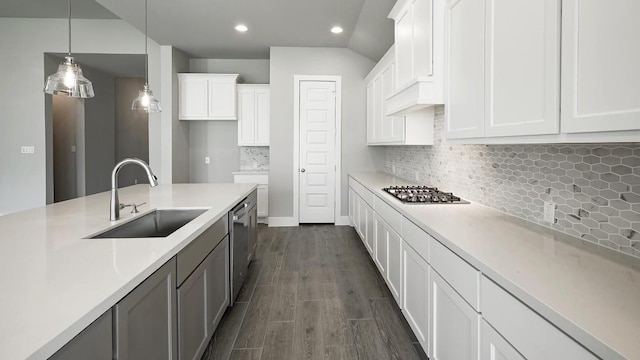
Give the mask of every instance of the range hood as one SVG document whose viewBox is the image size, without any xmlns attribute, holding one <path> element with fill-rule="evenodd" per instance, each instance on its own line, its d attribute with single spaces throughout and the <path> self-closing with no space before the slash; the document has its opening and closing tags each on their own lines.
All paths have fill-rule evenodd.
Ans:
<svg viewBox="0 0 640 360">
<path fill-rule="evenodd" d="M 395 21 L 395 49 L 396 83 L 393 91 L 386 99 L 386 108 L 385 115 L 389 116 L 406 115 L 425 108 L 444 103 L 444 2 L 437 0 L 398 0 L 388 16 Z"/>
</svg>

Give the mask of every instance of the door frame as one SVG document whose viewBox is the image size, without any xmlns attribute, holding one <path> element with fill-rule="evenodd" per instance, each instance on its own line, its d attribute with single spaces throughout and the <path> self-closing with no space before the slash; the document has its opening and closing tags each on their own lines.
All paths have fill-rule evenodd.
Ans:
<svg viewBox="0 0 640 360">
<path fill-rule="evenodd" d="M 294 75 L 294 86 L 293 147 L 293 217 L 295 225 L 299 225 L 299 165 L 300 151 L 299 147 L 300 143 L 299 139 L 300 123 L 300 82 L 304 81 L 335 82 L 336 86 L 336 101 L 335 105 L 336 113 L 336 119 L 335 124 L 336 128 L 335 137 L 335 182 L 334 186 L 335 190 L 334 195 L 334 224 L 339 224 L 342 222 L 340 213 L 341 205 L 341 149 L 342 145 L 341 140 L 341 127 L 342 97 L 341 76 L 337 75 Z"/>
</svg>

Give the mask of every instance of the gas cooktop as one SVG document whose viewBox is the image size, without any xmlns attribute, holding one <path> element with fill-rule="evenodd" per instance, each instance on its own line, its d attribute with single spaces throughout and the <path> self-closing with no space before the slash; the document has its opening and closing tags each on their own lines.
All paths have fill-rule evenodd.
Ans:
<svg viewBox="0 0 640 360">
<path fill-rule="evenodd" d="M 469 204 L 469 202 L 462 199 L 452 194 L 454 193 L 443 192 L 434 187 L 430 187 L 421 185 L 407 185 L 403 186 L 391 186 L 382 189 L 404 203 L 409 204 Z"/>
</svg>

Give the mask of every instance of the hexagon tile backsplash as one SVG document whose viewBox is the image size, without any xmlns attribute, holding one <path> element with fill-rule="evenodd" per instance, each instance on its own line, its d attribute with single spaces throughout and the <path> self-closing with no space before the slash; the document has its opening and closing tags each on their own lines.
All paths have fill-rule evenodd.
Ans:
<svg viewBox="0 0 640 360">
<path fill-rule="evenodd" d="M 443 107 L 438 107 L 435 124 L 435 146 L 389 146 L 386 151 L 385 172 L 392 174 L 392 166 L 396 166 L 394 175 L 415 181 L 417 174 L 420 183 L 437 187 L 446 191 L 452 191 L 463 198 L 474 201 L 541 225 L 550 226 L 543 220 L 543 205 L 546 200 L 557 204 L 556 217 L 558 222 L 551 227 L 557 230 L 630 255 L 640 258 L 640 143 L 626 144 L 596 144 L 580 145 L 576 144 L 508 145 L 462 145 L 450 144 L 443 138 L 444 126 Z"/>
</svg>

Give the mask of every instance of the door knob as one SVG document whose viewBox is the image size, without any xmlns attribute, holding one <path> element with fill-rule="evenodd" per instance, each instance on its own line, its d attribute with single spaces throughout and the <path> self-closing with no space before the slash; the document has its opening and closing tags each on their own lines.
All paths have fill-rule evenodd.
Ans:
<svg viewBox="0 0 640 360">
<path fill-rule="evenodd" d="M 300 171 L 303 173 L 306 171 L 303 167 Z"/>
</svg>

